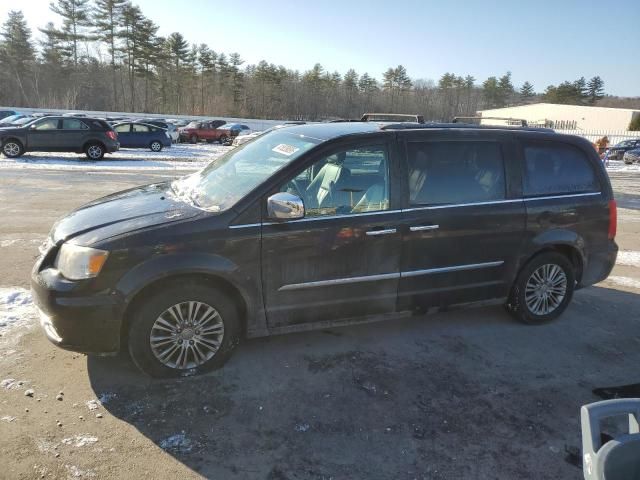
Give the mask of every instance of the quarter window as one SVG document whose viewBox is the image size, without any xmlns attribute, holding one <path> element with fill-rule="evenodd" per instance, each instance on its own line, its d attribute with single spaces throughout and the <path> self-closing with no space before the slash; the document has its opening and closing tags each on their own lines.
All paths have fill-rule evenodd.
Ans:
<svg viewBox="0 0 640 480">
<path fill-rule="evenodd" d="M 573 146 L 560 144 L 525 144 L 524 148 L 525 160 L 524 183 L 523 188 L 525 196 L 584 193 L 599 191 L 599 184 L 589 160 L 583 152 Z"/>
<path fill-rule="evenodd" d="M 504 164 L 499 143 L 493 142 L 426 142 L 422 143 L 410 143 L 408 148 L 409 202 L 412 206 L 473 203 L 500 200 L 505 198 L 505 183 Z"/>
<path fill-rule="evenodd" d="M 281 190 L 297 195 L 303 199 L 305 206 L 306 217 L 317 217 L 389 210 L 389 189 L 388 158 L 386 150 L 382 145 L 343 150 L 322 158 L 282 186 Z"/>
</svg>

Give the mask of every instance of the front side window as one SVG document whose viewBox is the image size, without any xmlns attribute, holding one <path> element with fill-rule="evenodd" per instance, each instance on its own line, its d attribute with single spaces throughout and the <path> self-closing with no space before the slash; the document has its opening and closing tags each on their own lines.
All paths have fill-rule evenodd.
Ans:
<svg viewBox="0 0 640 480">
<path fill-rule="evenodd" d="M 140 124 L 133 124 L 133 132 L 140 133 L 147 133 L 151 130 L 150 129 L 148 126 Z"/>
<path fill-rule="evenodd" d="M 533 143 L 524 145 L 525 166 L 524 171 L 523 188 L 525 196 L 532 196 L 597 192 L 600 188 L 593 169 L 586 155 L 580 150 L 570 145 L 556 144 Z"/>
<path fill-rule="evenodd" d="M 388 159 L 386 149 L 383 145 L 342 150 L 322 158 L 283 185 L 280 190 L 298 195 L 304 201 L 306 217 L 314 217 L 380 211 L 389 209 L 389 190 Z"/>
<path fill-rule="evenodd" d="M 63 124 L 62 128 L 65 130 L 84 130 L 88 129 L 87 125 L 83 122 L 79 120 L 75 119 L 63 119 Z"/>
<path fill-rule="evenodd" d="M 230 151 L 210 164 L 202 170 L 174 182 L 171 187 L 178 198 L 208 211 L 219 212 L 229 209 L 251 191 L 267 180 L 275 173 L 321 142 L 317 139 L 298 134 L 288 133 L 285 129 L 265 134 L 252 141 Z"/>
<path fill-rule="evenodd" d="M 35 130 L 54 130 L 58 128 L 58 119 L 45 119 L 35 124 Z"/>
<path fill-rule="evenodd" d="M 504 165 L 500 145 L 495 142 L 416 142 L 408 144 L 409 205 L 414 206 L 422 206 L 473 203 L 501 200 L 505 198 L 505 182 Z"/>
<path fill-rule="evenodd" d="M 118 133 L 129 133 L 130 131 L 130 124 L 122 124 L 114 126 L 114 130 Z"/>
</svg>

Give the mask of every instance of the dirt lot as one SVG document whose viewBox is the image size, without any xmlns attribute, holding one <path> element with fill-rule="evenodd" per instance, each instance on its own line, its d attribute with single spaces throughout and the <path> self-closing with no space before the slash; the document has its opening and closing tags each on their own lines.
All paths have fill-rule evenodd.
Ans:
<svg viewBox="0 0 640 480">
<path fill-rule="evenodd" d="M 640 175 L 614 171 L 612 177 L 621 204 L 618 242 L 627 259 L 615 268 L 613 280 L 576 293 L 573 304 L 559 321 L 542 327 L 527 327 L 515 323 L 497 307 L 452 312 L 391 322 L 245 341 L 225 368 L 206 376 L 175 381 L 152 381 L 136 372 L 126 358 L 98 358 L 62 351 L 51 346 L 37 328 L 15 328 L 0 338 L 0 478 L 102 478 L 329 479 L 363 478 L 370 479 L 534 479 L 583 478 L 569 450 L 580 447 L 579 406 L 597 400 L 593 388 L 640 382 L 640 265 L 635 264 L 640 246 Z M 95 196 L 177 174 L 169 171 L 78 171 L 15 169 L 0 169 L 0 289 L 28 288 L 28 278 L 37 246 L 58 216 Z"/>
</svg>

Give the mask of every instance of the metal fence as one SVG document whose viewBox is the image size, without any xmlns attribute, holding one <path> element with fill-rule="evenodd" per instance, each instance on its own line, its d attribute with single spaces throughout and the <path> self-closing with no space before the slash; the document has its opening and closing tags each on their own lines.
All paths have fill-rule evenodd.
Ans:
<svg viewBox="0 0 640 480">
<path fill-rule="evenodd" d="M 640 131 L 635 131 L 621 130 L 617 131 L 611 130 L 588 130 L 574 129 L 570 130 L 554 128 L 557 133 L 581 136 L 594 143 L 598 140 L 606 136 L 609 141 L 609 145 L 614 145 L 624 140 L 640 138 Z"/>
</svg>

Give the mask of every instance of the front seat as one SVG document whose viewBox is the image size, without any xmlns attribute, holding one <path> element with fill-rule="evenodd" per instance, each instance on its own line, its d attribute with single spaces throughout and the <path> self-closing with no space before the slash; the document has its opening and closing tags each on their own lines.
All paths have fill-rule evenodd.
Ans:
<svg viewBox="0 0 640 480">
<path fill-rule="evenodd" d="M 351 174 L 349 169 L 335 163 L 328 162 L 321 169 L 306 190 L 306 196 L 308 204 L 308 208 L 324 208 L 337 207 L 345 205 L 349 205 L 349 193 L 340 189 L 348 185 Z"/>
</svg>

